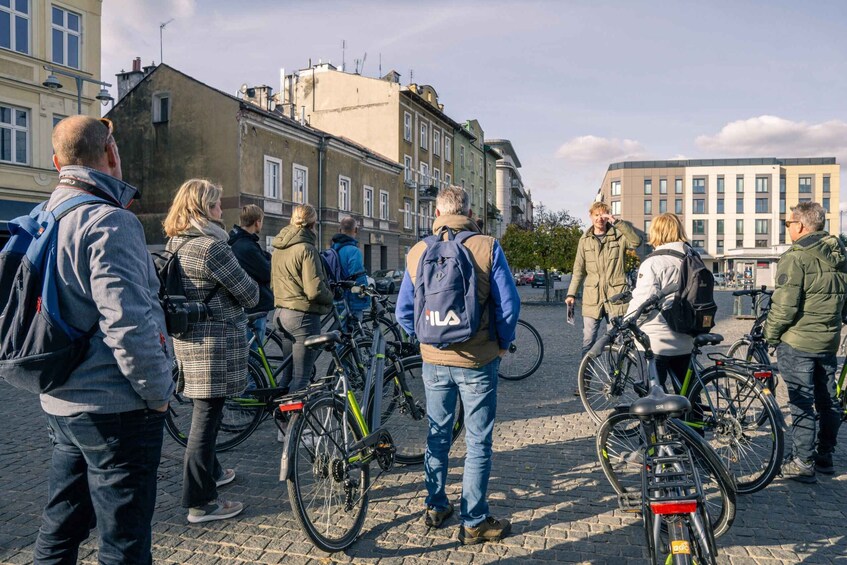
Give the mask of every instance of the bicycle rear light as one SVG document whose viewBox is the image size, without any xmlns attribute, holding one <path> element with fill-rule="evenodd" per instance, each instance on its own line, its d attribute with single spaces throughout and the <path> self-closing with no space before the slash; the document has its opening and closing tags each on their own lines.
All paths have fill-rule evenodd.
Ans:
<svg viewBox="0 0 847 565">
<path fill-rule="evenodd" d="M 766 380 L 771 378 L 772 376 L 772 371 L 766 370 L 762 370 L 764 371 L 754 371 L 753 374 L 754 378 L 758 379 L 759 380 Z"/>
<path fill-rule="evenodd" d="M 652 512 L 657 515 L 684 514 L 689 514 L 695 512 L 697 507 L 697 500 L 683 500 L 685 501 L 651 502 L 650 504 Z"/>
<path fill-rule="evenodd" d="M 292 402 L 280 404 L 278 408 L 280 412 L 287 412 L 300 411 L 303 409 L 304 403 L 301 401 L 295 401 L 297 402 Z"/>
</svg>

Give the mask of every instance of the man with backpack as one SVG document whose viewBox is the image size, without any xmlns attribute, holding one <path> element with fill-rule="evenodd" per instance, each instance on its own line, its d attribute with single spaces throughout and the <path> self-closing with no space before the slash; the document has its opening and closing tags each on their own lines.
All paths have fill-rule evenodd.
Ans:
<svg viewBox="0 0 847 565">
<path fill-rule="evenodd" d="M 791 459 L 782 466 L 782 476 L 803 483 L 817 483 L 816 471 L 828 475 L 834 474 L 833 455 L 841 422 L 838 406 L 835 377 L 837 366 L 836 354 L 843 320 L 847 313 L 847 252 L 840 239 L 824 231 L 827 213 L 819 203 L 805 202 L 791 208 L 790 218 L 785 223 L 793 244 L 781 257 L 777 265 L 776 285 L 764 329 L 764 337 L 770 345 L 776 345 L 779 370 L 787 386 L 792 423 L 793 452 Z"/>
<path fill-rule="evenodd" d="M 157 471 L 161 453 L 165 415 L 173 389 L 170 358 L 166 346 L 164 314 L 157 298 L 159 285 L 140 221 L 127 208 L 140 193 L 122 180 L 121 162 L 110 121 L 74 115 L 61 121 L 53 130 L 54 164 L 59 171 L 59 183 L 47 205 L 48 211 L 81 194 L 93 194 L 101 200 L 74 208 L 58 224 L 56 274 L 59 279 L 58 300 L 62 318 L 79 327 L 92 329 L 87 350 L 80 364 L 71 371 L 65 384 L 41 396 L 41 405 L 47 416 L 53 448 L 48 481 L 48 498 L 35 548 L 34 563 L 76 562 L 79 546 L 96 524 L 100 537 L 100 563 L 151 563 L 151 524 L 157 491 Z"/>
<path fill-rule="evenodd" d="M 346 216 L 339 222 L 339 233 L 333 236 L 331 249 L 335 251 L 338 255 L 340 271 L 339 276 L 344 279 L 356 275 L 356 283 L 365 287 L 368 283 L 363 261 L 363 252 L 359 249 L 357 240 L 358 230 L 358 225 L 354 217 Z M 364 310 L 370 306 L 370 298 L 354 295 L 346 289 L 345 296 L 351 314 L 361 322 Z"/>
<path fill-rule="evenodd" d="M 490 475 L 499 363 L 514 338 L 521 302 L 508 264 L 497 239 L 480 234 L 477 224 L 471 218 L 468 194 L 461 187 L 451 186 L 441 190 L 437 197 L 433 235 L 416 244 L 407 255 L 407 268 L 398 296 L 396 308 L 397 320 L 410 335 L 416 335 L 420 341 L 429 428 L 425 461 L 425 480 L 428 493 L 424 521 L 428 527 L 440 527 L 455 511 L 445 492 L 454 415 L 458 395 L 464 405 L 467 453 L 465 460 L 460 511 L 461 525 L 459 538 L 465 545 L 500 540 L 511 531 L 510 521 L 491 517 L 487 500 L 487 489 Z"/>
</svg>

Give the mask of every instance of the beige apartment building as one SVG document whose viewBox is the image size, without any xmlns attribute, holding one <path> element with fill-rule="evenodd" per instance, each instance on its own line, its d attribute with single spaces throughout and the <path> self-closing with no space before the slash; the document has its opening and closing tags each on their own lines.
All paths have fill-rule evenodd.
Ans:
<svg viewBox="0 0 847 565">
<path fill-rule="evenodd" d="M 776 263 L 780 256 L 789 246 L 784 223 L 792 207 L 802 201 L 817 201 L 827 210 L 827 231 L 840 231 L 839 214 L 840 166 L 832 156 L 819 158 L 770 158 L 708 159 L 618 162 L 610 165 L 598 193 L 598 199 L 610 204 L 613 213 L 632 223 L 638 229 L 648 233 L 652 218 L 664 212 L 673 212 L 681 217 L 691 242 L 714 272 L 750 273 L 756 283 L 772 286 Z M 649 252 L 646 241 L 638 251 L 642 257 Z"/>
<path fill-rule="evenodd" d="M 495 204 L 496 190 L 496 181 L 495 168 L 497 159 L 501 158 L 500 154 L 485 142 L 483 129 L 477 119 L 466 120 L 455 133 L 453 162 L 454 174 L 454 184 L 462 187 L 469 193 L 471 209 L 475 218 L 484 220 L 484 229 L 487 233 L 489 227 L 498 225 L 500 216 Z"/>
<path fill-rule="evenodd" d="M 6 221 L 31 211 L 33 204 L 46 199 L 55 187 L 58 177 L 52 163 L 51 135 L 54 124 L 66 116 L 77 114 L 79 105 L 81 113 L 99 117 L 101 113 L 100 99 L 109 95 L 100 83 L 101 27 L 102 0 L 64 0 L 60 2 L 45 0 L 0 1 L 0 245 L 8 236 Z"/>
</svg>

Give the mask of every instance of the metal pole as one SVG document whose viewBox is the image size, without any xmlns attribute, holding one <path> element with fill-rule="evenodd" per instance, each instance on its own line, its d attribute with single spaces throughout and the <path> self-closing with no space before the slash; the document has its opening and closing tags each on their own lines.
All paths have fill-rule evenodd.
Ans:
<svg viewBox="0 0 847 565">
<path fill-rule="evenodd" d="M 82 94 L 83 82 L 80 77 L 74 77 L 76 83 L 77 91 L 77 114 L 81 116 L 81 98 Z"/>
</svg>

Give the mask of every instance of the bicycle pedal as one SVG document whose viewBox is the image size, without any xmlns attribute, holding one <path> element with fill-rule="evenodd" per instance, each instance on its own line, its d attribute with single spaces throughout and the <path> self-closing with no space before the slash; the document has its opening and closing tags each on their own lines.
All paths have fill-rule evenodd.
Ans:
<svg viewBox="0 0 847 565">
<path fill-rule="evenodd" d="M 626 492 L 618 495 L 618 504 L 621 511 L 625 513 L 641 513 L 642 509 L 642 497 L 641 492 Z"/>
</svg>

